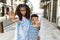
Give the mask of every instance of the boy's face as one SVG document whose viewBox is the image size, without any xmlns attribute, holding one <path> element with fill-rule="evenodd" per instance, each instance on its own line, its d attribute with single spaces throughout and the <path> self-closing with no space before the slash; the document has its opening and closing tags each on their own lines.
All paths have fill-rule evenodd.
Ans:
<svg viewBox="0 0 60 40">
<path fill-rule="evenodd" d="M 38 17 L 32 17 L 31 20 L 33 25 L 37 24 L 36 23 L 37 20 L 38 22 Z"/>
</svg>

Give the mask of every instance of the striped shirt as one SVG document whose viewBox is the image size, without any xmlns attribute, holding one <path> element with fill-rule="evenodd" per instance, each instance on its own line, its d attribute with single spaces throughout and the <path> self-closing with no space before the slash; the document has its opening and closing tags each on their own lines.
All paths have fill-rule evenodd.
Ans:
<svg viewBox="0 0 60 40">
<path fill-rule="evenodd" d="M 39 32 L 37 27 L 31 26 L 29 28 L 28 35 L 28 39 L 31 40 L 37 40 L 38 36 L 38 32 Z"/>
</svg>

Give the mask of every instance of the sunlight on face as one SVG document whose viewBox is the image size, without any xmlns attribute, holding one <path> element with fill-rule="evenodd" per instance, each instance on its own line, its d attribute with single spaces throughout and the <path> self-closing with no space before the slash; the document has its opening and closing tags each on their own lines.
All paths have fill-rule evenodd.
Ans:
<svg viewBox="0 0 60 40">
<path fill-rule="evenodd" d="M 38 17 L 32 17 L 31 21 L 33 22 L 31 23 L 35 25 L 37 23 L 35 23 L 38 19 Z"/>
</svg>

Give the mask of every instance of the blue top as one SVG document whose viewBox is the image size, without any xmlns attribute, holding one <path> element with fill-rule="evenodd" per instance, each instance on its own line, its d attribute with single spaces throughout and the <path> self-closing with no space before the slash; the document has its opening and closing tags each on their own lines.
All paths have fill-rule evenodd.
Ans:
<svg viewBox="0 0 60 40">
<path fill-rule="evenodd" d="M 18 21 L 17 24 L 17 28 L 16 26 L 17 30 L 17 40 L 36 40 L 38 36 L 38 28 L 33 26 L 32 25 L 30 20 L 28 20 L 24 17 L 23 16 L 22 21 Z"/>
<path fill-rule="evenodd" d="M 38 36 L 38 32 L 39 32 L 38 28 L 31 25 L 30 25 L 28 33 L 28 36 L 29 40 L 37 40 Z"/>
<path fill-rule="evenodd" d="M 30 21 L 28 20 L 24 17 L 23 16 L 22 21 L 18 21 L 17 24 L 17 40 L 28 40 L 28 30 L 30 25 Z"/>
</svg>

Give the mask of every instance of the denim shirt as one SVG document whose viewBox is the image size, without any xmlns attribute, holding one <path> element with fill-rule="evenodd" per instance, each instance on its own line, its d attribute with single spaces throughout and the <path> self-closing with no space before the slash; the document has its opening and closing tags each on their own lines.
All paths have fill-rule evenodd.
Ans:
<svg viewBox="0 0 60 40">
<path fill-rule="evenodd" d="M 30 21 L 23 17 L 22 21 L 18 21 L 17 24 L 17 40 L 28 40 L 28 32 L 30 24 Z"/>
<path fill-rule="evenodd" d="M 28 33 L 28 39 L 31 40 L 37 40 L 38 36 L 39 29 L 35 26 L 31 25 L 30 25 Z"/>
</svg>

